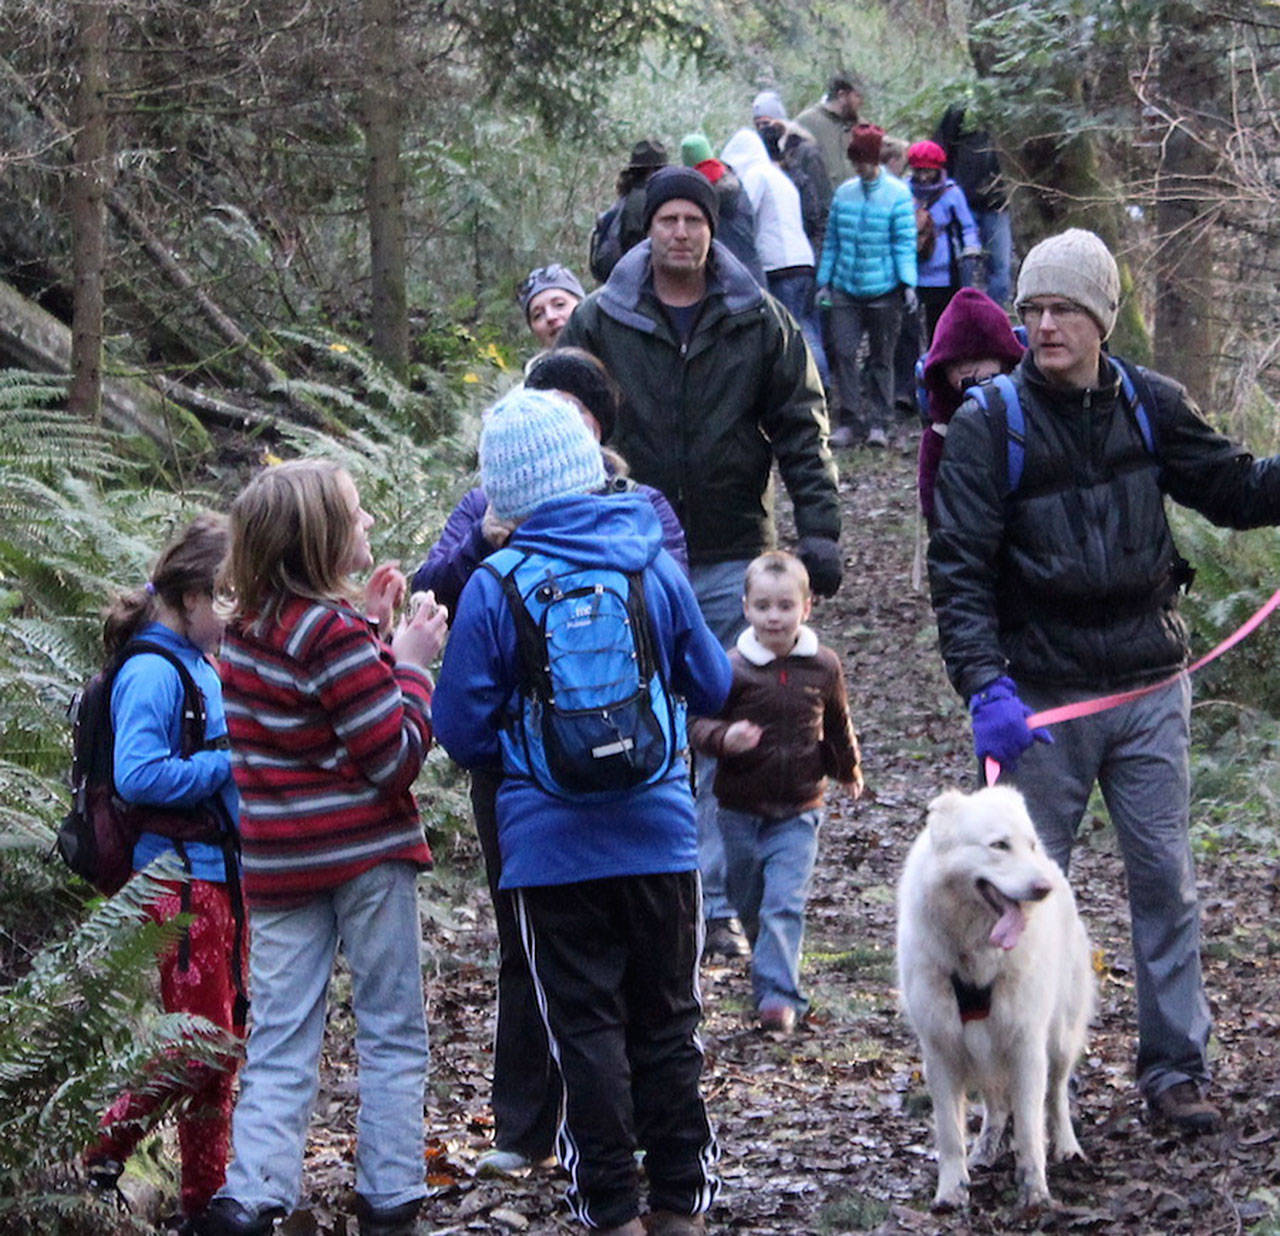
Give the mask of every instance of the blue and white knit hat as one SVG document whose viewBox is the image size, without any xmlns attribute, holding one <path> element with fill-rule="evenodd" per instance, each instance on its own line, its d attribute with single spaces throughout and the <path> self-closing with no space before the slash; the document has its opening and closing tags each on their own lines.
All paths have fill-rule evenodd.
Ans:
<svg viewBox="0 0 1280 1236">
<path fill-rule="evenodd" d="M 491 408 L 485 417 L 479 447 L 482 486 L 498 519 L 520 520 L 541 504 L 554 498 L 602 489 L 606 480 L 600 447 L 574 405 L 557 394 L 517 387 Z"/>
</svg>

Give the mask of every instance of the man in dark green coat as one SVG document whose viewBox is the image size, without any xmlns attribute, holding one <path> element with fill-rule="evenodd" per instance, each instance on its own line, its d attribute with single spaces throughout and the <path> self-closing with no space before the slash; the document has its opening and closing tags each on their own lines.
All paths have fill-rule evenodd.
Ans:
<svg viewBox="0 0 1280 1236">
<path fill-rule="evenodd" d="M 714 237 L 718 207 L 711 182 L 694 169 L 668 166 L 654 175 L 647 186 L 645 221 L 647 239 L 619 260 L 605 285 L 578 305 L 557 344 L 586 348 L 602 360 L 623 391 L 624 405 L 609 443 L 625 457 L 636 480 L 660 489 L 672 504 L 686 531 L 694 590 L 709 626 L 727 646 L 743 625 L 741 602 L 746 564 L 776 543 L 771 472 L 775 460 L 794 507 L 799 554 L 820 597 L 835 593 L 843 570 L 835 466 L 827 446 L 828 420 L 816 365 L 796 321 Z M 699 832 L 708 951 L 739 955 L 748 951 L 724 894 L 724 860 L 709 790 L 712 770 L 699 761 Z"/>
</svg>

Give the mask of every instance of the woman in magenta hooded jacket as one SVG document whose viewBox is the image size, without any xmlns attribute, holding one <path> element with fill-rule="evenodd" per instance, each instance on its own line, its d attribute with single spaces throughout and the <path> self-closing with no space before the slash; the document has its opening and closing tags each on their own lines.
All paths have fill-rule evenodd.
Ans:
<svg viewBox="0 0 1280 1236">
<path fill-rule="evenodd" d="M 934 520 L 934 480 L 944 447 L 946 431 L 951 418 L 967 396 L 968 388 L 999 373 L 1013 370 L 1025 350 L 1014 333 L 1004 310 L 982 291 L 967 287 L 959 289 L 939 318 L 924 366 L 924 386 L 927 393 L 928 426 L 921 437 L 918 461 L 918 490 L 922 513 L 931 528 Z"/>
</svg>

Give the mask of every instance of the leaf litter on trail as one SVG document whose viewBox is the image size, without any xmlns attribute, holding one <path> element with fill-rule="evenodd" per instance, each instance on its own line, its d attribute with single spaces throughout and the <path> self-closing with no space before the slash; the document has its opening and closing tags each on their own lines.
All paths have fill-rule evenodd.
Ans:
<svg viewBox="0 0 1280 1236">
<path fill-rule="evenodd" d="M 719 1141 L 725 1190 L 710 1217 L 709 1231 L 770 1236 L 830 1236 L 844 1232 L 973 1234 L 1044 1231 L 1185 1236 L 1240 1232 L 1274 1222 L 1280 1183 L 1280 938 L 1272 924 L 1280 898 L 1280 870 L 1246 854 L 1217 854 L 1201 860 L 1206 982 L 1215 1017 L 1215 1096 L 1228 1114 L 1225 1133 L 1188 1141 L 1151 1128 L 1132 1082 L 1136 1030 L 1125 879 L 1112 835 L 1086 819 L 1071 876 L 1099 959 L 1100 1011 L 1076 1077 L 1074 1115 L 1088 1162 L 1050 1167 L 1056 1206 L 1031 1218 L 1017 1213 L 1011 1154 L 975 1177 L 970 1213 L 938 1216 L 929 1210 L 936 1174 L 928 1098 L 915 1045 L 897 1010 L 893 965 L 894 889 L 904 853 L 921 825 L 928 802 L 946 787 L 973 785 L 973 759 L 964 709 L 944 679 L 926 591 L 910 587 L 915 532 L 913 451 L 878 454 L 843 452 L 839 464 L 858 481 L 841 483 L 846 574 L 839 594 L 815 604 L 812 624 L 844 657 L 852 712 L 863 744 L 868 793 L 857 804 L 839 790 L 830 796 L 808 918 L 804 978 L 814 1004 L 811 1015 L 791 1039 L 763 1034 L 752 1025 L 747 963 L 704 968 L 706 1090 Z M 535 1236 L 583 1231 L 563 1209 L 564 1172 L 538 1169 L 499 1181 L 475 1178 L 475 1160 L 490 1144 L 493 1123 L 488 1107 L 496 940 L 475 839 L 462 837 L 427 885 L 433 913 L 426 935 L 432 1060 L 427 1118 L 429 1195 L 420 1222 L 421 1233 L 522 1232 Z M 312 1231 L 351 1231 L 354 1049 L 349 1016 L 335 1016 L 322 1071 L 322 1119 L 313 1126 L 305 1178 Z"/>
</svg>

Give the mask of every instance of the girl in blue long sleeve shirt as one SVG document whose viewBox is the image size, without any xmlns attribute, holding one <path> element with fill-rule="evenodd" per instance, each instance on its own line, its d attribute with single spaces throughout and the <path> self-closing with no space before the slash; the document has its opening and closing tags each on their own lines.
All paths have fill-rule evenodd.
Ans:
<svg viewBox="0 0 1280 1236">
<path fill-rule="evenodd" d="M 211 828 L 234 829 L 238 810 L 218 673 L 208 658 L 221 641 L 222 625 L 213 608 L 214 580 L 228 543 L 225 519 L 213 514 L 198 517 L 164 550 L 144 587 L 117 598 L 107 612 L 103 639 L 108 661 L 127 655 L 112 682 L 110 709 L 114 734 L 114 777 L 117 795 L 136 809 L 143 829 L 132 852 L 135 871 L 180 848 L 168 835 L 146 830 L 147 810 L 204 809 Z M 234 848 L 217 843 L 212 839 L 183 841 L 180 846 L 190 883 L 169 882 L 147 911 L 159 923 L 188 912 L 192 923 L 159 957 L 160 987 L 165 1011 L 201 1015 L 233 1035 L 243 1035 L 243 1008 L 232 954 L 243 949 L 243 932 L 237 929 L 229 881 L 238 878 Z M 100 1137 L 84 1154 L 93 1188 L 113 1187 L 131 1153 L 149 1130 L 149 1116 L 177 1092 L 191 1096 L 177 1127 L 181 1154 L 181 1208 L 188 1221 L 200 1213 L 225 1179 L 235 1060 L 222 1067 L 188 1065 L 185 1075 L 166 1059 L 161 1075 L 144 1089 L 122 1093 L 103 1116 Z M 204 748 L 184 754 L 182 728 L 184 689 L 178 669 L 163 655 L 149 651 L 124 652 L 134 639 L 163 647 L 184 665 L 203 699 Z"/>
</svg>

